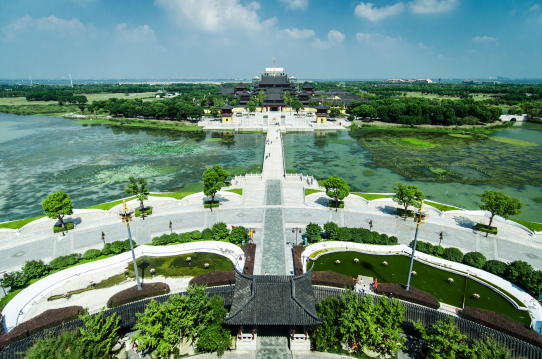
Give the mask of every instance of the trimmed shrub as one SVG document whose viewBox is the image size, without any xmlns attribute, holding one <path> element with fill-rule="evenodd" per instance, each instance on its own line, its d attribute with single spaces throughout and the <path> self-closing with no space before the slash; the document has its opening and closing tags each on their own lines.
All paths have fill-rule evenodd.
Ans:
<svg viewBox="0 0 542 359">
<path fill-rule="evenodd" d="M 379 244 L 382 245 L 387 245 L 388 243 L 389 237 L 388 235 L 383 233 L 384 234 L 380 234 L 379 239 Z"/>
<path fill-rule="evenodd" d="M 393 297 L 399 299 L 431 308 L 436 309 L 440 308 L 440 304 L 437 298 L 430 294 L 426 292 L 410 286 L 409 291 L 406 291 L 406 286 L 401 284 L 389 283 L 380 283 L 374 293 L 388 296 L 393 295 Z"/>
<path fill-rule="evenodd" d="M 403 217 L 405 216 L 405 212 L 403 208 L 397 208 L 397 216 Z M 414 211 L 412 210 L 408 210 L 407 213 L 407 217 L 414 217 Z"/>
<path fill-rule="evenodd" d="M 228 285 L 235 285 L 235 278 L 234 271 L 222 271 L 216 270 L 210 272 L 199 275 L 195 277 L 190 280 L 189 285 L 205 285 L 208 287 L 212 287 Z"/>
<path fill-rule="evenodd" d="M 329 200 L 328 206 L 331 208 L 337 208 L 337 207 L 340 208 L 344 208 L 344 201 L 338 201 L 338 206 L 336 207 L 336 202 L 335 200 Z"/>
<path fill-rule="evenodd" d="M 102 255 L 108 255 L 113 253 L 111 249 L 111 244 L 109 243 L 105 243 L 104 246 L 101 251 Z"/>
<path fill-rule="evenodd" d="M 73 230 L 74 228 L 74 223 L 72 222 L 66 222 L 65 221 L 63 229 L 59 223 L 54 225 L 53 229 L 53 233 L 59 233 L 63 231 Z"/>
<path fill-rule="evenodd" d="M 24 266 L 22 267 L 22 271 L 24 275 L 28 280 L 33 279 L 40 278 L 44 276 L 48 273 L 48 269 L 47 267 L 42 260 L 33 260 L 29 261 L 26 261 Z"/>
<path fill-rule="evenodd" d="M 141 290 L 138 290 L 136 285 L 125 290 L 119 292 L 114 295 L 108 299 L 107 304 L 107 308 L 113 308 L 122 305 L 148 298 L 166 294 L 170 292 L 170 288 L 167 284 L 159 282 L 154 283 L 145 283 L 141 284 L 142 288 Z"/>
<path fill-rule="evenodd" d="M 339 229 L 338 240 L 343 241 L 351 241 L 352 237 L 351 230 L 350 232 L 350 228 L 346 227 L 340 227 Z"/>
<path fill-rule="evenodd" d="M 464 256 L 462 252 L 458 249 L 454 247 L 450 247 L 452 248 L 445 248 L 443 251 L 442 258 L 452 261 L 460 263 L 462 262 Z"/>
<path fill-rule="evenodd" d="M 197 346 L 198 352 L 216 352 L 219 357 L 223 355 L 224 351 L 230 347 L 231 343 L 231 337 L 230 330 L 223 328 L 223 326 L 219 324 L 214 325 L 206 328 L 202 332 L 197 342 Z"/>
<path fill-rule="evenodd" d="M 363 243 L 362 238 L 362 229 L 360 228 L 352 228 L 350 229 L 352 241 L 356 243 Z"/>
<path fill-rule="evenodd" d="M 131 250 L 130 241 L 131 240 L 127 239 L 123 241 L 122 240 L 123 246 L 123 252 L 129 251 Z M 132 240 L 132 243 L 135 249 L 136 245 L 135 241 Z"/>
<path fill-rule="evenodd" d="M 160 236 L 152 238 L 152 245 L 156 246 L 165 245 L 177 242 L 178 240 L 179 234 L 175 233 L 168 234 L 167 233 Z"/>
<path fill-rule="evenodd" d="M 141 213 L 145 213 L 145 217 L 146 216 L 152 215 L 152 207 L 145 207 L 142 211 L 141 208 L 137 208 L 135 211 L 135 217 L 139 217 L 143 214 Z"/>
<path fill-rule="evenodd" d="M 191 234 L 188 232 L 184 232 L 186 233 L 180 233 L 178 236 L 177 242 L 184 243 L 192 242 L 191 241 Z"/>
<path fill-rule="evenodd" d="M 79 315 L 84 315 L 84 308 L 80 306 L 70 306 L 62 308 L 45 310 L 45 312 L 20 324 L 14 328 L 6 335 L 0 337 L 0 349 L 12 343 L 28 337 L 45 330 L 71 321 L 77 319 Z"/>
<path fill-rule="evenodd" d="M 398 238 L 396 236 L 393 236 L 389 237 L 388 241 L 388 245 L 397 245 L 398 243 Z M 442 248 L 441 246 L 440 248 Z"/>
<path fill-rule="evenodd" d="M 24 286 L 28 282 L 28 278 L 26 277 L 22 271 L 13 271 L 15 272 L 10 272 L 7 276 L 3 278 L 3 284 L 5 287 L 9 287 L 13 290 Z"/>
<path fill-rule="evenodd" d="M 507 264 L 501 261 L 497 260 L 490 260 L 485 263 L 483 268 L 484 270 L 496 275 L 500 276 L 504 276 L 507 266 Z"/>
<path fill-rule="evenodd" d="M 243 270 L 243 274 L 253 275 L 255 258 L 256 246 L 255 244 L 247 244 L 241 247 L 245 255 L 245 266 Z"/>
<path fill-rule="evenodd" d="M 212 208 L 210 207 L 215 208 L 220 206 L 219 202 L 213 202 L 212 204 L 209 202 L 205 202 L 204 204 L 204 208 Z"/>
<path fill-rule="evenodd" d="M 445 249 L 441 246 L 434 246 L 433 249 L 433 255 L 438 257 L 442 257 L 444 250 Z"/>
<path fill-rule="evenodd" d="M 200 240 L 202 238 L 202 234 L 199 230 L 195 230 L 190 233 L 192 240 Z"/>
<path fill-rule="evenodd" d="M 373 238 L 372 233 L 370 230 L 363 228 L 359 228 L 360 232 L 362 243 L 366 243 L 369 244 L 373 243 Z"/>
<path fill-rule="evenodd" d="M 466 254 L 465 254 L 463 259 L 463 263 L 470 266 L 480 269 L 482 269 L 485 264 L 487 260 L 485 256 L 482 253 L 478 252 L 470 252 Z"/>
<path fill-rule="evenodd" d="M 213 238 L 213 233 L 211 229 L 207 228 L 205 228 L 202 232 L 202 239 L 205 240 L 212 240 Z"/>
<path fill-rule="evenodd" d="M 212 230 L 213 235 L 213 239 L 218 241 L 224 239 L 229 235 L 229 231 L 226 224 L 223 222 L 218 222 L 213 225 Z"/>
<path fill-rule="evenodd" d="M 462 312 L 462 318 L 472 321 L 522 340 L 538 347 L 542 347 L 542 337 L 537 332 L 518 322 L 500 313 L 471 307 L 465 307 Z"/>
<path fill-rule="evenodd" d="M 122 241 L 115 241 L 111 243 L 111 251 L 115 254 L 119 254 L 123 252 L 124 250 L 124 245 Z"/>
<path fill-rule="evenodd" d="M 312 277 L 312 284 L 315 285 L 327 286 L 332 287 L 353 289 L 355 285 L 355 281 L 351 277 L 344 275 L 331 271 L 320 271 L 318 272 L 313 272 Z"/>
<path fill-rule="evenodd" d="M 55 258 L 54 260 L 49 263 L 49 268 L 52 270 L 60 270 L 72 265 L 76 264 L 81 258 L 81 255 L 78 253 L 74 253 L 72 254 Z"/>
<path fill-rule="evenodd" d="M 332 222 L 328 222 L 324 224 L 324 230 L 326 234 L 327 239 L 330 240 L 337 240 L 339 235 L 339 227 L 336 223 Z"/>
<path fill-rule="evenodd" d="M 247 232 L 245 227 L 241 226 L 237 226 L 232 229 L 232 230 L 230 234 L 229 239 L 231 243 L 239 245 L 243 243 L 242 242 L 247 240 L 248 236 Z"/>
<path fill-rule="evenodd" d="M 484 233 L 488 232 L 488 226 L 484 224 L 478 223 L 476 225 L 476 230 L 479 231 L 484 232 Z M 495 236 L 498 232 L 497 227 L 493 227 L 493 226 L 489 228 L 489 234 L 494 234 Z"/>
<path fill-rule="evenodd" d="M 96 258 L 100 256 L 101 255 L 101 251 L 96 249 L 89 249 L 84 253 L 83 258 L 87 260 L 91 260 Z"/>
<path fill-rule="evenodd" d="M 322 228 L 321 226 L 315 223 L 310 222 L 307 226 L 306 229 L 306 233 L 309 243 L 315 243 L 320 241 L 321 240 L 321 236 Z"/>
</svg>

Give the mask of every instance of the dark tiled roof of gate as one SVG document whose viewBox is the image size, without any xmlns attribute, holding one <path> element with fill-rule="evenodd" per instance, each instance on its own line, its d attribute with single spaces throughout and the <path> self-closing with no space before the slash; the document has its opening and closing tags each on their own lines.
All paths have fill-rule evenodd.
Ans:
<svg viewBox="0 0 542 359">
<path fill-rule="evenodd" d="M 301 276 L 280 276 L 276 275 L 260 276 L 252 276 L 244 275 L 236 271 L 235 275 L 236 285 L 229 316 L 224 319 L 224 323 L 232 325 L 317 325 L 322 324 L 323 320 L 319 318 L 316 311 L 312 283 L 312 269 Z"/>
</svg>

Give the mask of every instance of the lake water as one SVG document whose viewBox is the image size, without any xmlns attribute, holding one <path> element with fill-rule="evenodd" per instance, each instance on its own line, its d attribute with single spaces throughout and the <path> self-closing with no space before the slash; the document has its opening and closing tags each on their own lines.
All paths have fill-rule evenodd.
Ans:
<svg viewBox="0 0 542 359">
<path fill-rule="evenodd" d="M 85 126 L 68 119 L 45 116 L 19 116 L 0 113 L 0 187 L 2 194 L 0 198 L 0 222 L 43 215 L 41 203 L 50 193 L 63 190 L 69 194 L 75 208 L 82 208 L 125 197 L 126 178 L 128 174 L 147 177 L 150 190 L 156 192 L 168 192 L 192 188 L 199 190 L 194 184 L 201 183 L 203 171 L 209 166 L 219 164 L 236 174 L 261 169 L 265 136 L 260 134 L 226 134 L 207 132 L 182 132 L 166 130 L 125 128 L 102 125 Z"/>
<path fill-rule="evenodd" d="M 513 197 L 519 198 L 524 204 L 523 213 L 515 218 L 542 223 L 542 125 L 525 123 L 487 136 L 451 136 L 445 133 L 427 133 L 362 129 L 347 131 L 304 133 L 288 133 L 284 135 L 286 168 L 291 171 L 311 175 L 318 179 L 324 179 L 331 175 L 337 175 L 345 179 L 353 190 L 365 192 L 391 192 L 395 182 L 418 185 L 428 199 L 472 210 L 479 209 L 479 195 L 485 190 L 500 190 Z M 492 139 L 492 137 L 503 137 L 531 142 L 530 146 L 519 146 Z"/>
</svg>

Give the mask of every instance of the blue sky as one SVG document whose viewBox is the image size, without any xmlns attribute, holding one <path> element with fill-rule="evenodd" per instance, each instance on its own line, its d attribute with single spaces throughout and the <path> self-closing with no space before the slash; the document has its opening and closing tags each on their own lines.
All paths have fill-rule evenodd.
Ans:
<svg viewBox="0 0 542 359">
<path fill-rule="evenodd" d="M 250 78 L 272 64 L 272 57 L 277 58 L 277 66 L 284 67 L 288 74 L 303 78 L 487 78 L 491 76 L 542 78 L 542 1 L 521 1 L 413 0 L 409 1 L 293 0 L 264 0 L 256 1 L 232 0 L 0 0 L 0 78 L 61 78 L 69 73 L 76 78 Z"/>
</svg>

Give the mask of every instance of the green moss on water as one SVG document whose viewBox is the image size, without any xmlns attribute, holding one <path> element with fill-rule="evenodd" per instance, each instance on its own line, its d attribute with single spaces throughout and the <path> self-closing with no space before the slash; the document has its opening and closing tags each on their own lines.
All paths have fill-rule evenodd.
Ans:
<svg viewBox="0 0 542 359">
<path fill-rule="evenodd" d="M 530 318 L 528 312 L 518 310 L 506 299 L 491 289 L 482 284 L 468 279 L 461 275 L 441 270 L 419 262 L 415 260 L 413 268 L 417 273 L 411 280 L 411 285 L 414 287 L 434 295 L 439 301 L 462 309 L 465 298 L 465 306 L 474 307 L 499 312 L 519 322 L 530 325 Z M 356 279 L 359 274 L 375 278 L 380 282 L 405 284 L 407 280 L 410 258 L 397 255 L 378 256 L 354 252 L 338 252 L 324 255 L 314 262 L 310 262 L 308 268 L 313 267 L 313 271 L 323 271 L 330 270 Z M 475 293 L 480 295 L 479 299 L 472 297 Z M 447 278 L 451 278 L 455 281 L 451 284 Z M 355 257 L 359 259 L 359 263 L 354 262 Z M 340 264 L 335 264 L 336 260 L 340 260 Z M 389 265 L 382 264 L 385 260 Z"/>
<path fill-rule="evenodd" d="M 216 270 L 225 271 L 229 271 L 233 270 L 233 264 L 229 259 L 220 255 L 209 253 L 191 253 L 178 256 L 162 257 L 151 257 L 145 256 L 137 259 L 138 272 L 141 278 L 151 278 L 151 274 L 150 269 L 155 269 L 154 276 L 177 277 L 182 277 L 186 276 L 191 277 Z M 129 271 L 129 276 L 134 276 L 133 264 L 129 264 L 127 268 Z M 205 268 L 205 263 L 209 264 L 209 268 Z M 190 257 L 190 261 L 186 260 Z"/>
<path fill-rule="evenodd" d="M 374 175 L 374 171 L 369 169 L 365 170 L 363 172 L 364 177 L 365 176 L 370 177 Z"/>
<path fill-rule="evenodd" d="M 535 147 L 539 145 L 536 143 L 522 140 L 504 137 L 500 137 L 495 136 L 491 137 L 492 140 L 509 144 L 522 147 Z"/>
</svg>

